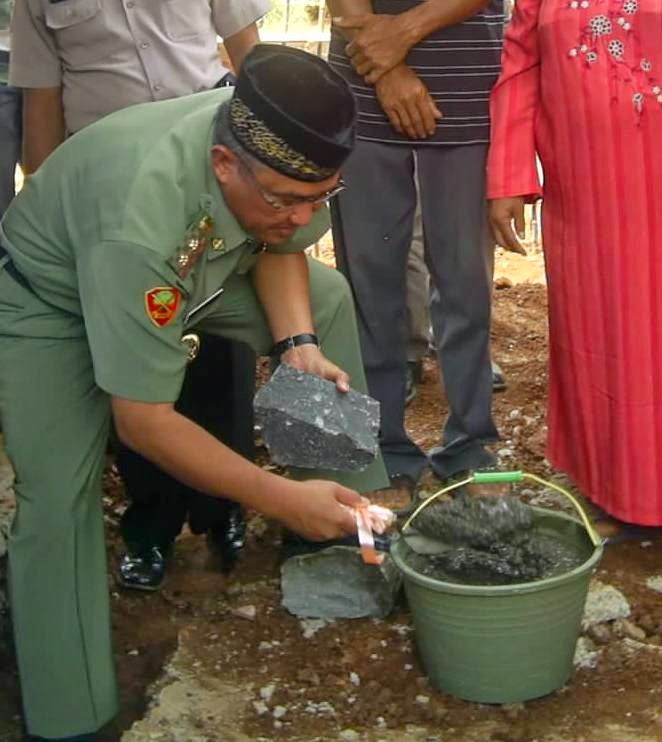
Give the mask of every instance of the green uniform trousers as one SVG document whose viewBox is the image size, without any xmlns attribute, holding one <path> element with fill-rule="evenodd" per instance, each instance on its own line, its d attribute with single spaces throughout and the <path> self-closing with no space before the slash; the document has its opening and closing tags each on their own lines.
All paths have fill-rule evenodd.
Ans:
<svg viewBox="0 0 662 742">
<path fill-rule="evenodd" d="M 106 559 L 103 530 L 101 478 L 110 419 L 109 396 L 95 385 L 92 360 L 81 318 L 53 310 L 0 269 L 0 410 L 7 451 L 16 471 L 17 514 L 12 528 L 9 547 L 10 597 L 25 714 L 29 733 L 41 736 L 58 737 L 96 731 L 117 712 L 117 699 L 112 657 Z M 310 260 L 311 296 L 316 326 L 325 354 L 350 374 L 353 388 L 366 390 L 350 289 L 341 274 Z M 233 275 L 225 284 L 225 290 L 211 312 L 200 322 L 200 329 L 249 343 L 258 353 L 265 354 L 273 341 L 248 277 Z M 362 472 L 341 474 L 308 470 L 304 476 L 332 478 L 364 492 L 388 485 L 381 457 Z"/>
</svg>

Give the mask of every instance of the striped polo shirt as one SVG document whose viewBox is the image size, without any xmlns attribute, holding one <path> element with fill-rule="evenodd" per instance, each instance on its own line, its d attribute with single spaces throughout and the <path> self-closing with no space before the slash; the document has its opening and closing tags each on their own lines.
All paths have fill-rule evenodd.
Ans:
<svg viewBox="0 0 662 742">
<path fill-rule="evenodd" d="M 489 94 L 499 74 L 504 20 L 502 0 L 491 0 L 485 9 L 462 23 L 436 31 L 410 50 L 406 62 L 425 84 L 444 115 L 437 124 L 435 135 L 423 140 L 417 140 L 416 145 L 463 145 L 489 142 Z M 360 139 L 377 142 L 412 144 L 412 140 L 398 133 L 392 128 L 377 99 L 373 87 L 367 85 L 354 71 L 344 51 L 346 42 L 339 33 L 332 31 L 329 62 L 350 84 L 358 102 L 358 135 Z M 373 0 L 374 12 L 380 14 L 399 14 L 414 7 L 424 0 Z"/>
</svg>

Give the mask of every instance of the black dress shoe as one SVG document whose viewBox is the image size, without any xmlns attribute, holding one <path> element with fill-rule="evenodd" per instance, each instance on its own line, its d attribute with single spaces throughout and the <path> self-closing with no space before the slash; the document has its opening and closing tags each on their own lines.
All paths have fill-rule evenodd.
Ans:
<svg viewBox="0 0 662 742">
<path fill-rule="evenodd" d="M 122 587 L 148 591 L 156 591 L 162 586 L 165 578 L 165 557 L 162 550 L 157 547 L 153 547 L 138 553 L 129 553 L 122 558 L 118 572 L 118 581 Z"/>
<path fill-rule="evenodd" d="M 210 529 L 207 533 L 207 543 L 211 553 L 218 563 L 219 569 L 226 574 L 232 571 L 245 545 L 245 539 L 246 527 L 242 508 L 231 508 L 224 524 Z"/>
</svg>

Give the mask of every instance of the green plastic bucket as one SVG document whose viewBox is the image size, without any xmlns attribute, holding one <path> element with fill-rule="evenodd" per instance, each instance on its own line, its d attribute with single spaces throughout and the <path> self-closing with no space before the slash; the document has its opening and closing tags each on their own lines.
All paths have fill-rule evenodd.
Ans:
<svg viewBox="0 0 662 742">
<path fill-rule="evenodd" d="M 432 685 L 441 690 L 467 700 L 488 703 L 514 703 L 543 696 L 562 686 L 572 674 L 574 655 L 590 579 L 603 553 L 602 544 L 594 544 L 583 524 L 576 519 L 555 511 L 534 508 L 534 521 L 541 533 L 552 535 L 578 550 L 584 557 L 583 563 L 570 572 L 535 582 L 495 586 L 474 586 L 440 581 L 415 572 L 404 561 L 410 549 L 403 538 L 396 539 L 391 546 L 391 555 L 403 575 L 406 594 L 413 617 L 416 641 L 421 658 Z"/>
</svg>

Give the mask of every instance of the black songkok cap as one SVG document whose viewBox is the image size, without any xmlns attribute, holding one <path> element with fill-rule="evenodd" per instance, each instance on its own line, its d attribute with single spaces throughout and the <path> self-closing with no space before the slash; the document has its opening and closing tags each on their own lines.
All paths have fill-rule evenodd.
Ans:
<svg viewBox="0 0 662 742">
<path fill-rule="evenodd" d="M 356 104 L 348 84 L 322 59 L 298 49 L 271 44 L 257 44 L 243 61 L 229 111 L 230 129 L 239 143 L 257 159 L 280 173 L 301 181 L 319 182 L 333 175 L 353 150 L 356 131 Z"/>
</svg>

